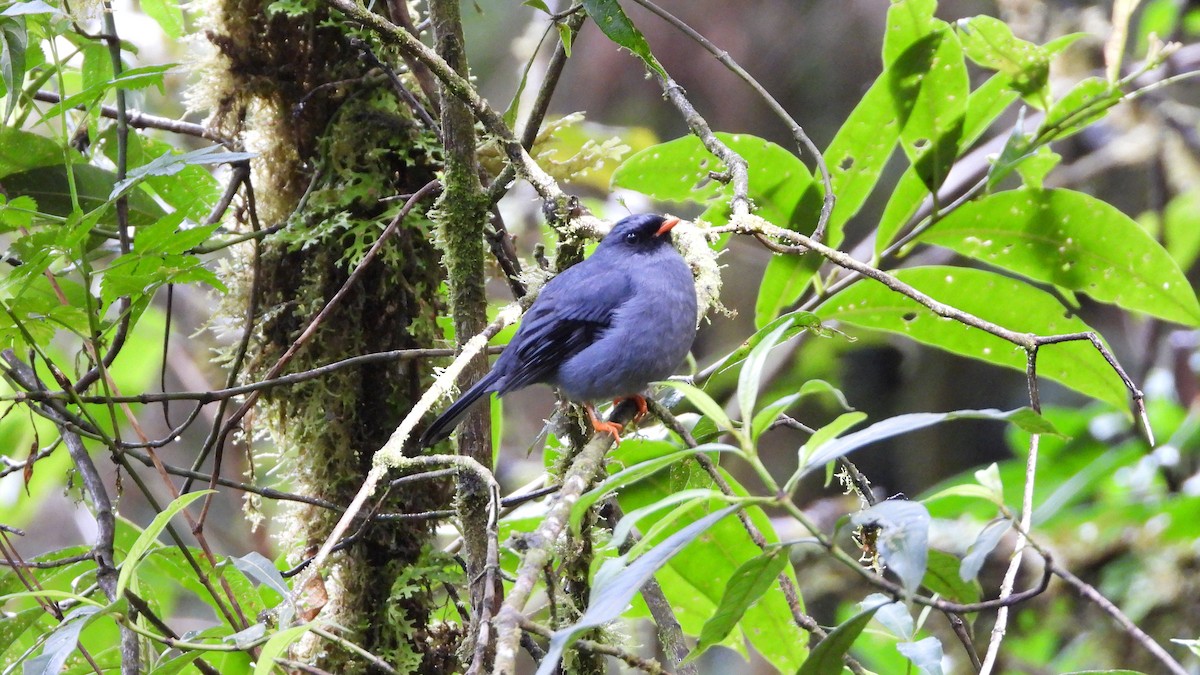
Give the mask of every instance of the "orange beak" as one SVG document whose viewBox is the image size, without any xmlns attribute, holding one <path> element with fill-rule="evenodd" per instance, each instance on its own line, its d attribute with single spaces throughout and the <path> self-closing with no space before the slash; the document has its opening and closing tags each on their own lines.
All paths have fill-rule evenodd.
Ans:
<svg viewBox="0 0 1200 675">
<path fill-rule="evenodd" d="M 664 222 L 662 226 L 656 231 L 655 236 L 659 236 L 670 231 L 674 227 L 682 222 L 679 218 L 673 217 L 669 217 Z"/>
</svg>

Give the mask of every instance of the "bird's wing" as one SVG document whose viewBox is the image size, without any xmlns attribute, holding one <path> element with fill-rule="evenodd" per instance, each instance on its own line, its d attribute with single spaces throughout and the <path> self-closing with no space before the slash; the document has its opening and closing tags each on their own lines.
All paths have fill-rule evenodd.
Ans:
<svg viewBox="0 0 1200 675">
<path fill-rule="evenodd" d="M 559 365 L 591 344 L 608 328 L 615 312 L 630 297 L 631 283 L 626 273 L 608 268 L 593 270 L 588 266 L 580 265 L 567 270 L 547 283 L 534 304 L 523 318 L 519 343 L 516 347 L 516 356 L 520 366 L 512 371 L 503 388 L 508 391 L 547 380 Z"/>
</svg>

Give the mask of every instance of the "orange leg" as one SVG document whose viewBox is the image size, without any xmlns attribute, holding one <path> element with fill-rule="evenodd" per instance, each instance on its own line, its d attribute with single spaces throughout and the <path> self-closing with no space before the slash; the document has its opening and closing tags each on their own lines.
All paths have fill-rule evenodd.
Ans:
<svg viewBox="0 0 1200 675">
<path fill-rule="evenodd" d="M 594 407 L 591 403 L 586 403 L 585 408 L 594 431 L 598 433 L 605 432 L 612 434 L 618 447 L 620 443 L 620 435 L 623 429 L 622 425 L 609 421 L 603 421 L 598 418 Z"/>
<path fill-rule="evenodd" d="M 612 403 L 615 407 L 624 400 L 633 399 L 637 407 L 637 412 L 633 420 L 634 423 L 640 423 L 641 420 L 649 414 L 646 398 L 639 394 L 633 396 L 614 399 Z"/>
</svg>

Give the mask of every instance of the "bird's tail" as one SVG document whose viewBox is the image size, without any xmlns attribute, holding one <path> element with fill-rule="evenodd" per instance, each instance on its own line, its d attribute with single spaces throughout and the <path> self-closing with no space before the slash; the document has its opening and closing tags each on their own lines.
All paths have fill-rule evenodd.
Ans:
<svg viewBox="0 0 1200 675">
<path fill-rule="evenodd" d="M 494 369 L 467 390 L 453 403 L 425 430 L 420 439 L 420 447 L 429 447 L 448 438 L 453 430 L 458 425 L 469 410 L 479 399 L 498 389 L 499 373 Z"/>
</svg>

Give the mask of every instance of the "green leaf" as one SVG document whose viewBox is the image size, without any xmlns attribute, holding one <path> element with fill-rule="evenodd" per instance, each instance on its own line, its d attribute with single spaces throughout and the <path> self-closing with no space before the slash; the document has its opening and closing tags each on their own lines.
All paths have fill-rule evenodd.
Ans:
<svg viewBox="0 0 1200 675">
<path fill-rule="evenodd" d="M 831 422 L 817 429 L 805 444 L 801 446 L 798 452 L 801 471 L 809 464 L 808 459 L 830 441 L 852 427 L 867 419 L 867 413 L 859 411 L 852 411 L 840 415 Z"/>
<path fill-rule="evenodd" d="M 927 189 L 934 191 L 942 184 L 957 154 L 962 135 L 969 88 L 969 81 L 958 36 L 947 25 L 937 21 L 937 29 L 916 40 L 891 62 L 886 70 L 892 102 L 900 125 L 901 144 Z"/>
<path fill-rule="evenodd" d="M 26 70 L 25 58 L 28 40 L 25 17 L 0 16 L 0 76 L 8 96 L 4 119 L 6 123 L 21 96 Z"/>
<path fill-rule="evenodd" d="M 90 106 L 95 104 L 111 89 L 118 88 L 128 90 L 142 89 L 152 86 L 158 88 L 162 94 L 164 74 L 178 64 L 163 64 L 136 68 L 125 71 L 118 77 L 91 86 L 78 93 L 68 97 L 47 109 L 43 115 L 44 119 L 50 119 L 80 105 Z"/>
<path fill-rule="evenodd" d="M 0 663 L 14 663 L 18 653 L 7 654 L 8 650 L 16 647 L 20 638 L 40 619 L 46 616 L 46 611 L 39 606 L 12 613 L 7 613 L 0 617 Z"/>
<path fill-rule="evenodd" d="M 698 637 L 705 621 L 716 611 L 722 592 L 740 563 L 760 555 L 762 551 L 750 538 L 742 524 L 737 519 L 725 519 L 712 527 L 709 532 L 682 551 L 657 573 L 656 577 L 686 634 Z M 786 599 L 779 587 L 772 587 L 747 611 L 738 625 L 738 631 L 730 634 L 723 644 L 745 655 L 744 640 L 749 640 L 754 649 L 781 672 L 794 672 L 806 655 L 806 635 L 795 624 Z M 715 489 L 712 479 L 694 462 L 679 463 L 621 491 L 618 495 L 620 506 L 628 513 L 678 492 L 689 489 Z M 769 544 L 778 541 L 771 523 L 761 508 L 747 507 L 745 513 L 764 536 Z M 657 529 L 651 521 L 664 519 L 670 512 L 660 511 L 643 519 L 639 526 L 644 532 Z M 655 542 L 684 526 L 687 521 L 678 521 L 649 538 Z M 720 471 L 736 496 L 746 496 L 746 491 L 731 475 Z M 633 610 L 640 616 L 647 613 L 643 602 L 639 598 Z M 723 501 L 712 501 L 704 508 L 714 510 L 725 506 Z M 786 574 L 795 581 L 791 569 L 784 569 Z M 690 513 L 687 520 L 698 517 L 696 513 Z"/>
<path fill-rule="evenodd" d="M 976 579 L 982 566 L 990 553 L 994 550 L 1006 533 L 1011 529 L 1012 523 L 1007 519 L 998 519 L 992 521 L 982 529 L 968 549 L 962 560 L 959 574 L 962 581 L 971 581 Z"/>
<path fill-rule="evenodd" d="M 1038 132 L 1038 138 L 1044 141 L 1060 140 L 1074 134 L 1106 115 L 1108 110 L 1121 101 L 1122 93 L 1102 77 L 1090 77 L 1081 81 L 1051 106 Z"/>
<path fill-rule="evenodd" d="M 276 666 L 275 659 L 281 656 L 293 644 L 317 624 L 306 623 L 301 625 L 285 629 L 276 633 L 262 645 L 253 673 L 255 675 L 269 675 Z"/>
<path fill-rule="evenodd" d="M 949 601 L 966 604 L 978 602 L 981 598 L 981 587 L 977 581 L 963 581 L 959 575 L 960 559 L 954 555 L 933 548 L 929 549 L 925 575 L 921 584 L 930 591 Z"/>
<path fill-rule="evenodd" d="M 723 499 L 724 495 L 717 491 L 709 489 L 690 489 L 670 494 L 657 501 L 624 514 L 613 530 L 612 536 L 608 545 L 619 548 L 623 544 L 639 521 L 643 518 L 669 507 L 703 498 L 710 500 Z M 655 527 L 665 519 L 664 517 L 650 527 Z"/>
<path fill-rule="evenodd" d="M 669 76 L 652 54 L 649 45 L 642 34 L 624 12 L 617 0 L 583 0 L 584 7 L 599 29 L 613 42 L 629 50 L 639 57 L 648 67 L 666 80 Z"/>
<path fill-rule="evenodd" d="M 703 534 L 715 523 L 740 509 L 741 505 L 731 505 L 697 520 L 671 535 L 627 565 L 624 556 L 604 561 L 596 575 L 586 611 L 575 624 L 557 631 L 552 635 L 549 646 L 538 670 L 538 675 L 548 675 L 556 670 L 562 653 L 578 634 L 588 629 L 603 625 L 619 617 L 643 585 L 676 554 Z"/>
<path fill-rule="evenodd" d="M 682 393 L 692 405 L 696 407 L 701 413 L 711 419 L 723 430 L 730 430 L 734 428 L 734 424 L 725 412 L 721 405 L 711 398 L 707 393 L 693 385 L 681 381 L 668 380 L 661 383 Z"/>
<path fill-rule="evenodd" d="M 1200 325 L 1200 305 L 1190 284 L 1165 249 L 1134 221 L 1110 204 L 1076 191 L 1020 189 L 991 195 L 958 208 L 920 238 L 922 242 L 936 244 L 1034 280 L 1089 294 L 1096 300 L 1187 325 Z"/>
<path fill-rule="evenodd" d="M 6 176 L 28 169 L 63 163 L 64 148 L 52 139 L 19 129 L 0 126 L 0 179 L 7 183 Z M 82 158 L 73 150 L 68 148 L 67 153 L 74 158 Z M 7 187 L 5 192 L 12 196 Z"/>
<path fill-rule="evenodd" d="M 1190 269 L 1200 254 L 1200 228 L 1195 226 L 1197 214 L 1200 214 L 1200 189 L 1195 189 L 1175 196 L 1166 206 L 1162 213 L 1163 227 L 1163 235 L 1169 253 L 1180 269 Z"/>
<path fill-rule="evenodd" d="M 869 623 L 874 615 L 887 602 L 881 602 L 879 605 L 866 609 L 845 622 L 832 631 L 814 647 L 809 657 L 798 671 L 796 675 L 841 675 L 843 671 L 843 659 L 859 636 Z"/>
<path fill-rule="evenodd" d="M 943 413 L 912 413 L 900 415 L 883 420 L 861 430 L 822 444 L 814 450 L 803 453 L 808 455 L 801 465 L 801 472 L 806 474 L 832 461 L 864 446 L 899 435 L 949 421 L 963 419 L 980 419 L 1010 422 L 1027 431 L 1043 434 L 1058 434 L 1051 423 L 1028 408 L 1020 408 L 1009 411 L 1002 411 L 994 409 L 970 410 L 961 410 Z M 847 417 L 863 413 L 849 413 L 838 418 Z M 815 433 L 810 445 L 818 439 Z"/>
<path fill-rule="evenodd" d="M 574 531 L 578 532 L 582 517 L 590 507 L 610 492 L 635 483 L 678 461 L 702 452 L 740 452 L 738 448 L 726 444 L 710 443 L 669 453 L 640 462 L 609 476 L 579 498 L 573 506 L 570 515 L 569 521 Z"/>
<path fill-rule="evenodd" d="M 696 647 L 685 659 L 685 663 L 695 659 L 710 647 L 723 641 L 741 619 L 747 609 L 766 593 L 789 563 L 788 550 L 783 547 L 746 561 L 734 573 L 723 593 L 716 612 L 705 624 Z"/>
<path fill-rule="evenodd" d="M 121 597 L 128 586 L 134 572 L 144 556 L 155 546 L 158 535 L 165 529 L 172 517 L 183 510 L 194 501 L 209 494 L 215 493 L 215 490 L 202 490 L 181 495 L 173 501 L 153 519 L 149 526 L 144 529 L 130 548 L 125 559 L 121 565 L 115 595 Z"/>
<path fill-rule="evenodd" d="M 65 167 L 60 164 L 55 166 L 45 166 L 7 175 L 2 180 L 10 198 L 19 195 L 25 195 L 35 199 L 42 212 L 65 218 L 73 213 L 74 207 Z M 105 214 L 100 223 L 115 225 L 116 217 L 108 198 L 116 181 L 116 174 L 110 171 L 86 164 L 73 164 L 72 170 L 80 208 L 86 213 L 102 208 Z M 163 210 L 151 197 L 137 190 L 129 195 L 129 221 L 131 225 L 138 226 L 153 223 L 165 215 Z"/>
<path fill-rule="evenodd" d="M 873 83 L 839 129 L 823 155 L 831 175 L 831 181 L 837 198 L 828 224 L 827 243 L 836 248 L 842 242 L 844 225 L 860 210 L 876 185 L 899 140 L 900 125 L 891 102 L 887 71 Z"/>
<path fill-rule="evenodd" d="M 1050 54 L 1042 47 L 1015 37 L 1008 25 L 999 19 L 989 16 L 981 15 L 959 21 L 956 25 L 967 57 L 981 66 L 1008 75 L 1012 88 L 1040 109 L 1044 109 L 1047 101 L 1047 88 L 1050 60 Z"/>
<path fill-rule="evenodd" d="M 915 341 L 968 357 L 1025 372 L 1026 360 L 1024 351 L 1006 341 L 977 329 L 939 317 L 918 303 L 870 280 L 857 283 L 828 299 L 815 311 L 824 320 L 837 320 L 860 327 L 904 335 Z M 986 271 L 953 267 L 930 266 L 895 271 L 895 277 L 940 301 L 1011 330 L 1046 335 L 1091 331 L 1079 318 L 1064 316 L 1066 310 L 1056 298 L 1023 282 Z M 1122 381 L 1093 346 L 1085 341 L 1064 343 L 1042 348 L 1038 356 L 1038 374 L 1121 409 L 1127 408 L 1127 392 Z"/>
<path fill-rule="evenodd" d="M 240 152 L 224 152 L 222 146 L 216 145 L 180 154 L 170 150 L 149 162 L 129 170 L 126 179 L 115 184 L 109 198 L 114 199 L 130 190 L 134 185 L 151 176 L 168 176 L 175 175 L 191 165 L 207 165 L 245 161 L 255 157 L 258 153 Z"/>
<path fill-rule="evenodd" d="M 901 177 L 888 201 L 876 231 L 875 251 L 878 256 L 894 242 L 897 235 L 918 210 L 930 193 L 915 166 L 910 166 Z M 960 145 L 964 148 L 971 147 L 1018 96 L 1008 85 L 1008 76 L 995 75 L 968 96 Z"/>
<path fill-rule="evenodd" d="M 856 526 L 872 526 L 880 528 L 876 538 L 876 547 L 884 563 L 900 580 L 906 592 L 910 596 L 916 592 L 925 576 L 928 554 L 928 532 L 930 521 L 928 510 L 921 503 L 898 499 L 882 501 L 863 511 L 853 514 L 851 521 Z"/>
<path fill-rule="evenodd" d="M 184 19 L 180 3 L 174 0 L 141 0 L 140 4 L 142 11 L 156 22 L 168 37 L 178 39 L 184 34 Z"/>
<path fill-rule="evenodd" d="M 821 329 L 821 322 L 814 313 L 797 311 L 775 318 L 766 325 L 760 328 L 731 352 L 716 362 L 714 374 L 720 374 L 739 363 L 760 343 L 762 339 L 774 332 L 778 327 L 786 323 L 790 326 L 779 339 L 780 344 L 807 330 Z"/>
</svg>

